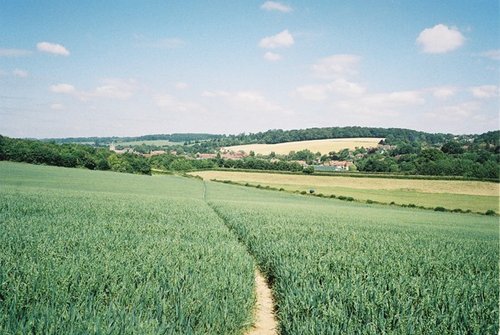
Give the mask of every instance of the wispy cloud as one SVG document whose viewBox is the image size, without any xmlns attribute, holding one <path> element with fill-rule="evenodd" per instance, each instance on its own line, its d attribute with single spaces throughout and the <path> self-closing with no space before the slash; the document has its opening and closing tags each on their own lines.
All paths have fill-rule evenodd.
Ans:
<svg viewBox="0 0 500 335">
<path fill-rule="evenodd" d="M 290 6 L 283 4 L 279 2 L 273 1 L 267 1 L 263 3 L 260 8 L 267 11 L 278 11 L 283 13 L 287 13 L 292 11 L 292 9 Z"/>
<path fill-rule="evenodd" d="M 333 55 L 319 60 L 319 61 L 312 65 L 313 72 L 317 77 L 329 79 L 330 78 L 335 78 L 354 75 L 357 74 L 358 70 L 357 68 L 361 58 L 359 56 L 350 54 L 339 54 L 337 55 Z"/>
<path fill-rule="evenodd" d="M 449 98 L 453 96 L 457 93 L 457 89 L 456 87 L 446 86 L 443 86 L 439 87 L 434 87 L 430 89 L 429 90 L 435 98 L 444 100 Z"/>
<path fill-rule="evenodd" d="M 20 69 L 16 69 L 12 71 L 12 74 L 16 77 L 21 78 L 25 78 L 29 76 L 29 73 L 25 70 Z"/>
<path fill-rule="evenodd" d="M 54 103 L 50 105 L 50 108 L 53 110 L 57 111 L 62 110 L 64 109 L 64 105 L 63 105 L 59 103 Z"/>
<path fill-rule="evenodd" d="M 52 54 L 64 56 L 69 56 L 70 53 L 63 45 L 54 43 L 46 42 L 41 42 L 37 43 L 37 49 L 41 52 L 51 53 Z"/>
<path fill-rule="evenodd" d="M 186 45 L 186 42 L 180 38 L 176 37 L 171 37 L 156 39 L 152 39 L 140 34 L 134 34 L 133 38 L 134 38 L 136 47 L 144 48 L 161 49 L 175 49 L 183 47 Z"/>
<path fill-rule="evenodd" d="M 269 61 L 274 62 L 278 61 L 282 59 L 282 56 L 279 54 L 271 52 L 267 52 L 264 54 L 264 58 Z"/>
<path fill-rule="evenodd" d="M 20 57 L 30 55 L 32 52 L 29 50 L 22 49 L 8 48 L 0 48 L 0 57 Z"/>
<path fill-rule="evenodd" d="M 494 60 L 500 60 L 500 49 L 495 49 L 497 50 L 492 50 L 486 51 L 482 53 L 480 53 L 480 56 L 488 58 Z"/>
<path fill-rule="evenodd" d="M 259 92 L 255 91 L 243 91 L 231 92 L 220 90 L 218 91 L 206 91 L 202 93 L 202 97 L 213 98 L 218 98 L 222 99 L 234 109 L 242 111 L 274 112 L 287 114 L 289 111 L 277 104 L 270 101 Z"/>
<path fill-rule="evenodd" d="M 495 98 L 500 96 L 500 87 L 495 85 L 483 85 L 481 86 L 471 87 L 470 90 L 474 97 L 482 99 Z"/>
<path fill-rule="evenodd" d="M 288 30 L 285 30 L 275 35 L 262 38 L 259 44 L 260 47 L 265 48 L 271 49 L 285 47 L 289 47 L 293 45 L 295 41 L 292 35 Z"/>
<path fill-rule="evenodd" d="M 459 30 L 455 27 L 449 27 L 443 24 L 438 24 L 431 28 L 424 29 L 417 38 L 416 42 L 421 48 L 424 53 L 440 54 L 449 52 L 457 49 L 463 45 L 465 41 L 465 38 Z"/>
<path fill-rule="evenodd" d="M 184 82 L 178 82 L 175 84 L 175 88 L 179 90 L 184 90 L 188 88 L 189 88 L 189 84 L 188 84 Z"/>
<path fill-rule="evenodd" d="M 75 88 L 73 85 L 65 83 L 59 83 L 61 84 L 52 85 L 49 87 L 50 91 L 54 93 L 69 94 L 76 92 Z"/>
<path fill-rule="evenodd" d="M 319 101 L 326 100 L 329 96 L 334 95 L 345 97 L 358 97 L 365 93 L 366 89 L 358 83 L 350 82 L 344 79 L 340 78 L 326 84 L 310 85 L 301 86 L 296 89 L 296 94 L 300 97 L 306 100 Z"/>
<path fill-rule="evenodd" d="M 196 103 L 187 101 L 182 101 L 175 97 L 169 94 L 159 94 L 154 97 L 155 104 L 161 109 L 173 113 L 184 113 L 182 114 L 191 113 L 205 113 L 206 109 L 202 106 Z"/>
<path fill-rule="evenodd" d="M 94 98 L 103 98 L 121 100 L 125 100 L 131 97 L 136 92 L 137 88 L 136 82 L 131 79 L 126 80 L 122 79 L 104 79 L 101 84 L 93 90 L 89 91 L 77 90 L 73 85 L 65 83 L 56 84 L 49 87 L 50 91 L 54 93 L 70 95 L 84 101 Z"/>
</svg>

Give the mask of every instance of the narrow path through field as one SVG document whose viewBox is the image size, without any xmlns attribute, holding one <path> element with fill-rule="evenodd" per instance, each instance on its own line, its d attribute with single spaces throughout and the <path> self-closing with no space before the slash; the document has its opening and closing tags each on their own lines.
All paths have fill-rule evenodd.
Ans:
<svg viewBox="0 0 500 335">
<path fill-rule="evenodd" d="M 257 300 L 255 308 L 255 315 L 254 313 L 255 322 L 251 329 L 245 335 L 273 335 L 277 334 L 277 321 L 274 312 L 274 303 L 271 290 L 266 280 L 257 268 L 255 274 L 256 296 Z"/>
<path fill-rule="evenodd" d="M 274 310 L 274 302 L 272 292 L 266 279 L 257 268 L 255 271 L 255 283 L 256 303 L 254 311 L 254 323 L 250 329 L 244 335 L 277 335 L 277 322 Z M 207 191 L 206 182 L 203 180 L 203 199 L 207 204 L 222 221 L 226 225 L 228 229 L 232 231 L 226 222 L 208 202 L 206 197 Z"/>
</svg>

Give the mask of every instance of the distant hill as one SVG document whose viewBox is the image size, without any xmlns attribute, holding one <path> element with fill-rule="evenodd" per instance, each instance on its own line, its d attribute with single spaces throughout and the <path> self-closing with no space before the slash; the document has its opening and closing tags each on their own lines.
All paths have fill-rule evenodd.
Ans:
<svg viewBox="0 0 500 335">
<path fill-rule="evenodd" d="M 226 135 L 217 134 L 197 133 L 156 134 L 131 137 L 86 137 L 52 138 L 42 139 L 42 141 L 52 141 L 58 143 L 105 143 L 162 140 L 173 142 L 185 142 L 214 140 L 218 142 L 224 142 L 224 145 L 239 144 L 264 143 L 271 144 L 298 141 L 340 138 L 385 138 L 389 142 L 396 140 L 412 142 L 418 141 L 433 144 L 438 144 L 457 137 L 457 135 L 440 133 L 430 133 L 408 129 L 398 128 L 380 128 L 351 126 L 353 127 L 331 127 L 298 129 L 290 130 L 274 129 L 263 132 Z M 474 135 L 459 135 L 461 136 L 474 137 Z M 490 132 L 495 137 L 494 132 Z M 496 135 L 498 138 L 498 130 Z"/>
<path fill-rule="evenodd" d="M 129 142 L 152 141 L 186 142 L 211 140 L 223 137 L 225 135 L 220 135 L 200 133 L 175 133 L 173 134 L 156 134 L 131 137 L 80 137 L 58 138 L 52 138 L 40 139 L 43 141 L 54 142 L 60 144 L 69 143 L 92 144 L 98 146 L 106 146 L 114 142 Z"/>
</svg>

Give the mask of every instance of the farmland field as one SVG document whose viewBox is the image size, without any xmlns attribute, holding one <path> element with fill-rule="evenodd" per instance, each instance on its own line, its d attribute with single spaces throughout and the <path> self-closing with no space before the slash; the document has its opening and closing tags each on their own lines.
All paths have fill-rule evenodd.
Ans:
<svg viewBox="0 0 500 335">
<path fill-rule="evenodd" d="M 284 195 L 277 200 L 277 193 L 236 186 L 231 202 L 227 200 L 227 184 L 210 184 L 208 199 L 217 212 L 245 243 L 273 284 L 282 334 L 495 334 L 498 330 L 498 219 L 484 216 L 444 213 L 383 206 L 356 204 L 327 199 Z"/>
<path fill-rule="evenodd" d="M 307 149 L 315 153 L 319 152 L 323 154 L 327 154 L 332 151 L 339 151 L 346 148 L 353 150 L 357 147 L 363 147 L 367 148 L 372 147 L 376 147 L 382 138 L 341 138 L 339 139 L 328 139 L 320 140 L 300 141 L 271 144 L 252 144 L 224 147 L 223 150 L 234 151 L 234 152 L 241 151 L 248 153 L 252 151 L 258 154 L 267 155 L 273 152 L 282 155 L 287 155 L 291 151 L 298 151 Z"/>
<path fill-rule="evenodd" d="M 248 183 L 254 186 L 258 185 L 282 188 L 289 191 L 307 191 L 313 188 L 316 193 L 321 193 L 325 195 L 349 196 L 359 200 L 372 200 L 385 203 L 395 202 L 397 204 L 413 204 L 426 207 L 435 207 L 440 206 L 450 209 L 460 208 L 466 210 L 481 212 L 492 210 L 499 211 L 499 184 L 491 182 L 465 181 L 424 180 L 406 179 L 374 178 L 362 178 L 338 176 L 317 176 L 282 174 L 223 171 L 198 171 L 191 173 L 202 177 L 207 180 L 213 179 L 234 181 L 240 183 Z"/>
<path fill-rule="evenodd" d="M 112 334 L 224 334 L 237 333 L 250 325 L 254 300 L 253 288 L 254 266 L 252 259 L 214 212 L 203 202 L 203 188 L 200 182 L 179 177 L 159 178 L 0 162 L 0 334 L 32 333 L 59 334 L 107 333 Z"/>
<path fill-rule="evenodd" d="M 424 210 L 345 202 L 208 182 L 174 176 L 143 176 L 0 162 L 0 334 L 30 333 L 65 334 L 77 333 L 194 334 L 243 334 L 251 323 L 254 303 L 254 267 L 256 262 L 273 287 L 280 334 L 425 334 L 488 334 L 498 332 L 498 273 L 499 241 L 498 218 L 469 214 L 438 213 Z"/>
</svg>

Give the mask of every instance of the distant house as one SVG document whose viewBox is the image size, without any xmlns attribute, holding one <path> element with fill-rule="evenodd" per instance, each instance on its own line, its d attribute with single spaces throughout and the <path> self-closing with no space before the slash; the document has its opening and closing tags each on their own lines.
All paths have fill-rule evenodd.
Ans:
<svg viewBox="0 0 500 335">
<path fill-rule="evenodd" d="M 242 159 L 248 156 L 245 152 L 241 151 L 236 152 L 230 151 L 222 151 L 224 152 L 220 153 L 220 157 L 224 159 L 230 159 L 235 160 Z M 217 157 L 217 154 L 207 153 L 197 153 L 196 156 L 197 159 L 212 159 Z"/>
<path fill-rule="evenodd" d="M 307 167 L 308 165 L 305 160 L 293 160 L 290 162 L 295 163 L 297 163 L 304 167 Z"/>
<path fill-rule="evenodd" d="M 132 148 L 116 149 L 115 145 L 110 143 L 109 150 L 114 152 L 118 154 L 130 153 L 134 153 L 134 150 Z"/>
<path fill-rule="evenodd" d="M 224 152 L 221 156 L 222 158 L 227 159 L 231 159 L 235 160 L 242 159 L 248 156 L 244 151 L 232 152 L 234 151 L 230 151 L 228 152 Z"/>
<path fill-rule="evenodd" d="M 216 158 L 217 155 L 216 154 L 204 153 L 197 153 L 196 156 L 197 159 L 211 159 Z"/>
<path fill-rule="evenodd" d="M 350 167 L 354 165 L 352 162 L 348 161 L 328 161 L 323 164 L 323 166 L 327 166 L 332 167 L 337 171 L 348 171 Z"/>
<path fill-rule="evenodd" d="M 154 151 L 151 151 L 151 152 L 147 154 L 146 154 L 141 155 L 148 158 L 153 156 L 165 154 L 166 152 L 163 150 L 158 150 Z"/>
</svg>

